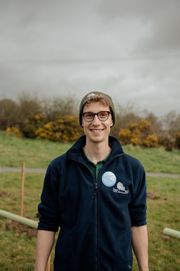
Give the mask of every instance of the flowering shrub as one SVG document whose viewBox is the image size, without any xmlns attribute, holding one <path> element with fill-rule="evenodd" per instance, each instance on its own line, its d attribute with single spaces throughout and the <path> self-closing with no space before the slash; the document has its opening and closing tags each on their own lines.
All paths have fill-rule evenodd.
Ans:
<svg viewBox="0 0 180 271">
<path fill-rule="evenodd" d="M 21 131 L 25 137 L 34 138 L 36 137 L 36 130 L 44 125 L 45 121 L 45 116 L 44 114 L 39 112 L 39 113 L 34 114 L 33 116 L 21 122 L 20 127 Z"/>
<path fill-rule="evenodd" d="M 131 133 L 130 129 L 126 128 L 122 129 L 121 129 L 119 133 L 119 136 L 123 144 L 129 144 L 131 140 Z"/>
<path fill-rule="evenodd" d="M 81 129 L 79 126 L 78 118 L 72 115 L 66 115 L 53 121 L 51 121 L 47 123 L 42 127 L 37 129 L 35 133 L 37 137 L 38 137 L 51 140 L 54 141 L 67 142 L 71 142 L 76 140 L 80 137 L 81 133 Z"/>
<path fill-rule="evenodd" d="M 18 130 L 20 129 L 14 126 L 10 127 L 7 127 L 5 131 L 7 134 L 11 135 L 15 135 L 17 137 L 22 137 L 23 136 L 20 130 Z"/>
<path fill-rule="evenodd" d="M 158 136 L 155 134 L 150 134 L 148 135 L 146 136 L 148 137 L 145 137 L 142 143 L 143 146 L 148 147 L 157 147 L 158 145 Z"/>
<path fill-rule="evenodd" d="M 158 145 L 158 136 L 154 133 L 151 130 L 151 124 L 148 120 L 144 119 L 140 119 L 137 121 L 132 123 L 131 122 L 127 128 L 121 129 L 119 133 L 119 137 L 121 141 L 123 144 L 127 144 L 138 145 L 148 147 L 157 147 Z"/>
</svg>

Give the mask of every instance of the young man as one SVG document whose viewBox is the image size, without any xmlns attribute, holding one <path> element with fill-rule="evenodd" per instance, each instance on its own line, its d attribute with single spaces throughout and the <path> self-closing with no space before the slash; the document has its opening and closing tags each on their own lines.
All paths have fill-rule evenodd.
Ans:
<svg viewBox="0 0 180 271">
<path fill-rule="evenodd" d="M 120 144 L 116 138 L 110 136 L 111 127 L 115 124 L 115 115 L 113 102 L 107 94 L 100 92 L 90 92 L 81 100 L 79 115 L 79 119 L 85 135 L 78 140 L 65 154 L 57 158 L 50 163 L 45 178 L 39 209 L 40 219 L 38 228 L 36 260 L 35 271 L 45 271 L 48 258 L 54 242 L 55 233 L 60 227 L 60 232 L 56 243 L 54 265 L 54 271 L 128 271 L 132 270 L 132 247 L 135 253 L 140 271 L 148 271 L 148 242 L 146 222 L 146 196 L 145 173 L 143 168 L 139 161 L 124 153 Z"/>
</svg>

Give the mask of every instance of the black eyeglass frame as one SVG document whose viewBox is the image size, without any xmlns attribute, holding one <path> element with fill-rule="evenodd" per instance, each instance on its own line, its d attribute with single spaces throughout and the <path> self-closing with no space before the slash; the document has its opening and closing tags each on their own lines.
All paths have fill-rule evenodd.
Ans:
<svg viewBox="0 0 180 271">
<path fill-rule="evenodd" d="M 108 116 L 112 113 L 109 111 L 100 111 L 96 113 L 90 112 L 84 112 L 83 111 L 82 116 L 86 122 L 92 122 L 97 114 L 98 119 L 103 122 L 105 121 L 110 117 Z M 107 113 L 107 115 L 105 119 L 103 119 L 99 116 L 102 116 L 100 114 L 102 113 Z M 92 118 L 88 120 L 85 116 L 87 115 L 85 114 L 92 114 Z"/>
</svg>

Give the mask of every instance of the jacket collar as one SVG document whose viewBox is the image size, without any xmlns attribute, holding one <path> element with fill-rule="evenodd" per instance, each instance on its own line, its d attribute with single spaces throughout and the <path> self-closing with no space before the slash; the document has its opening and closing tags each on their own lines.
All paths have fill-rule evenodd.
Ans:
<svg viewBox="0 0 180 271">
<path fill-rule="evenodd" d="M 82 152 L 84 146 L 85 146 L 86 141 L 86 137 L 85 135 L 81 137 L 80 137 L 71 148 L 67 151 L 67 155 L 69 159 L 81 161 L 80 160 L 84 159 L 82 157 L 83 150 Z M 111 158 L 113 158 L 117 156 L 122 155 L 124 153 L 122 147 L 120 143 L 115 137 L 111 136 L 109 136 L 109 144 L 112 150 L 111 154 Z"/>
</svg>

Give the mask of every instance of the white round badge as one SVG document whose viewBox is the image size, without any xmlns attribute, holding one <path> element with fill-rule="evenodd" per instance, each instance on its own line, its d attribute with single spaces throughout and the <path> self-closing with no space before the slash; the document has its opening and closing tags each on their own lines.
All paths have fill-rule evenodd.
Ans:
<svg viewBox="0 0 180 271">
<path fill-rule="evenodd" d="M 116 182 L 116 177 L 114 173 L 110 171 L 105 172 L 102 176 L 102 182 L 105 186 L 110 187 L 114 186 L 114 185 Z"/>
</svg>

